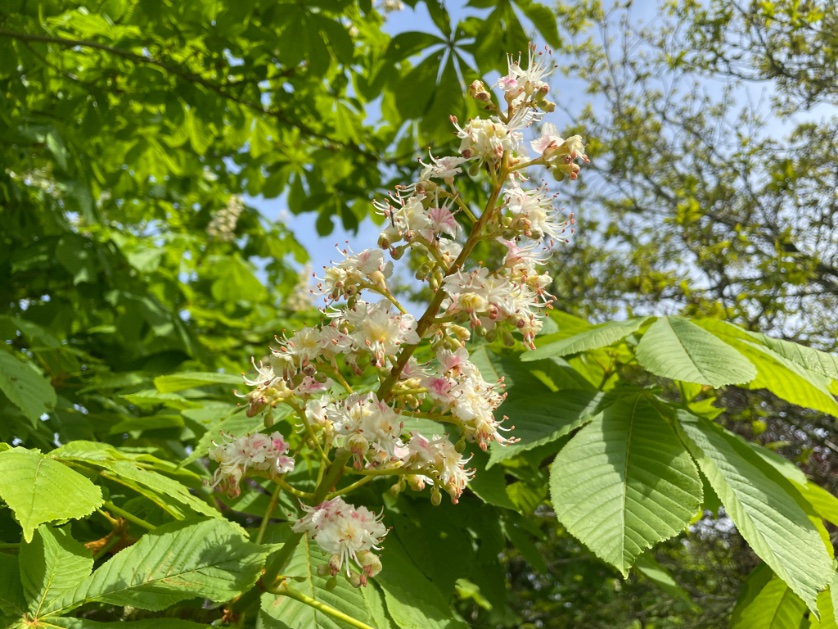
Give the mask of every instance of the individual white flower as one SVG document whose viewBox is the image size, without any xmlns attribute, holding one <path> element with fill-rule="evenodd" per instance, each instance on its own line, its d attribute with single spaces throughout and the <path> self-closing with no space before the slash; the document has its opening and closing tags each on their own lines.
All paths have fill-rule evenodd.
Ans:
<svg viewBox="0 0 838 629">
<path fill-rule="evenodd" d="M 366 461 L 367 467 L 379 467 L 396 457 L 396 449 L 402 446 L 400 439 L 402 423 L 398 414 L 386 404 L 380 401 L 374 393 L 351 394 L 347 398 L 327 403 L 323 410 L 325 416 L 331 423 L 334 434 L 342 437 L 341 444 L 354 455 L 356 468 L 363 468 Z"/>
<path fill-rule="evenodd" d="M 341 251 L 345 259 L 328 267 L 324 267 L 325 271 L 324 277 L 318 285 L 318 293 L 324 295 L 333 300 L 350 297 L 356 294 L 361 288 L 373 286 L 387 291 L 386 280 L 392 273 L 392 262 L 385 261 L 381 249 L 368 249 L 356 254 L 350 255 L 348 251 Z"/>
<path fill-rule="evenodd" d="M 554 65 L 548 65 L 548 54 L 538 53 L 534 54 L 536 49 L 532 44 L 528 50 L 528 62 L 526 70 L 521 68 L 521 60 L 520 53 L 517 59 L 510 54 L 507 55 L 508 67 L 508 72 L 498 80 L 495 86 L 504 90 L 505 98 L 510 105 L 518 105 L 525 99 L 535 95 L 536 99 L 542 98 L 549 92 L 549 87 L 543 79 L 550 75 L 554 69 Z"/>
<path fill-rule="evenodd" d="M 439 485 L 450 495 L 453 503 L 457 503 L 468 482 L 474 476 L 474 470 L 466 470 L 465 465 L 470 460 L 461 456 L 454 445 L 447 437 L 434 435 L 430 440 L 418 433 L 414 433 L 407 445 L 408 453 L 407 464 L 410 468 L 423 472 L 413 479 L 414 486 L 428 484 Z"/>
<path fill-rule="evenodd" d="M 368 578 L 374 576 L 381 570 L 381 563 L 370 551 L 380 550 L 380 544 L 388 531 L 381 521 L 381 516 L 375 514 L 363 506 L 356 507 L 347 503 L 339 496 L 314 507 L 302 506 L 306 514 L 291 527 L 294 531 L 300 533 L 308 533 L 321 549 L 330 554 L 329 570 L 332 575 L 336 575 L 345 567 L 345 575 L 351 577 L 350 562 L 354 562 L 360 569 L 360 576 L 353 581 L 353 585 L 365 585 Z"/>
<path fill-rule="evenodd" d="M 516 184 L 512 184 L 503 192 L 506 199 L 506 209 L 511 215 L 512 221 L 507 229 L 537 241 L 547 237 L 557 240 L 567 241 L 563 235 L 572 221 L 561 217 L 553 204 L 556 195 L 549 195 L 545 184 L 534 190 L 525 190 Z"/>
<path fill-rule="evenodd" d="M 420 180 L 443 179 L 448 186 L 453 184 L 454 177 L 462 172 L 460 165 L 468 160 L 464 157 L 448 156 L 437 159 L 431 153 L 430 158 L 431 164 L 426 164 L 419 159 L 419 163 L 424 167 L 420 174 Z"/>
<path fill-rule="evenodd" d="M 407 343 L 414 344 L 420 341 L 416 331 L 416 321 L 412 315 L 392 312 L 391 303 L 383 300 L 373 304 L 360 301 L 354 307 L 343 312 L 343 320 L 351 326 L 350 338 L 352 339 L 354 351 L 371 354 L 371 361 L 374 366 L 383 367 L 387 356 L 395 356 L 400 345 Z"/>
<path fill-rule="evenodd" d="M 495 162 L 501 158 L 506 151 L 513 152 L 519 149 L 522 138 L 520 134 L 508 125 L 496 118 L 477 118 L 470 120 L 462 129 L 458 123 L 456 117 L 451 116 L 451 120 L 457 130 L 457 135 L 461 140 L 459 151 L 462 156 L 467 159 L 477 159 L 482 162 Z"/>
</svg>

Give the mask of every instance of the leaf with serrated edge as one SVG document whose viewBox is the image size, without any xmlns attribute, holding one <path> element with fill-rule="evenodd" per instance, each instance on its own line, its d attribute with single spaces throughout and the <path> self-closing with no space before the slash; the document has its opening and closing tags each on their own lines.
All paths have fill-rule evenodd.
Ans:
<svg viewBox="0 0 838 629">
<path fill-rule="evenodd" d="M 51 601 L 58 598 L 75 587 L 90 575 L 94 563 L 91 553 L 81 544 L 72 539 L 68 529 L 55 529 L 42 524 L 31 542 L 20 545 L 21 579 L 29 611 L 37 618 L 40 614 L 40 610 Z"/>
<path fill-rule="evenodd" d="M 639 364 L 653 374 L 671 379 L 717 387 L 748 382 L 756 378 L 757 372 L 753 365 L 735 349 L 707 331 L 680 317 L 664 317 L 657 320 L 644 334 L 637 347 L 637 359 Z"/>
<path fill-rule="evenodd" d="M 487 467 L 491 467 L 499 462 L 513 457 L 520 453 L 554 441 L 587 423 L 599 410 L 598 406 L 603 397 L 602 393 L 574 390 L 564 390 L 525 397 L 517 396 L 509 400 L 501 407 L 501 411 L 509 418 L 508 425 L 515 428 L 513 435 L 518 441 L 502 447 L 492 443 L 489 461 Z"/>
<path fill-rule="evenodd" d="M 817 592 L 825 586 L 831 575 L 831 560 L 817 530 L 796 500 L 792 492 L 796 491 L 782 475 L 763 461 L 738 438 L 706 420 L 681 411 L 679 411 L 680 428 L 687 446 L 741 534 L 751 547 L 792 590 L 814 611 L 816 607 Z"/>
<path fill-rule="evenodd" d="M 163 393 L 170 393 L 192 388 L 214 384 L 233 385 L 241 385 L 242 379 L 240 375 L 216 373 L 210 372 L 180 372 L 172 374 L 156 377 L 154 380 L 154 384 L 158 392 Z"/>
<path fill-rule="evenodd" d="M 776 629 L 801 626 L 806 607 L 805 603 L 781 580 L 771 573 L 769 568 L 764 564 L 750 574 L 746 583 L 745 598 L 738 603 L 731 619 L 731 629 Z"/>
<path fill-rule="evenodd" d="M 170 523 L 142 536 L 137 543 L 119 552 L 70 592 L 46 605 L 42 611 L 43 617 L 62 615 L 86 602 L 100 602 L 155 611 L 166 609 L 183 600 L 199 596 L 215 602 L 228 601 L 251 588 L 261 572 L 269 548 L 249 542 L 243 529 L 228 521 L 216 519 L 201 519 Z"/>
<path fill-rule="evenodd" d="M 551 467 L 550 484 L 551 498 L 556 515 L 565 528 L 603 560 L 616 567 L 625 575 L 637 557 L 654 544 L 674 536 L 686 528 L 702 500 L 701 480 L 693 462 L 671 427 L 644 394 L 618 400 L 580 430 L 558 454 Z"/>
<path fill-rule="evenodd" d="M 610 322 L 567 338 L 541 346 L 534 350 L 521 355 L 521 360 L 525 362 L 533 361 L 552 356 L 563 356 L 596 349 L 610 345 L 637 331 L 651 317 L 642 317 L 619 322 Z"/>
<path fill-rule="evenodd" d="M 102 504 L 103 500 L 101 490 L 84 476 L 62 464 L 43 455 L 38 451 L 17 447 L 0 453 L 0 496 L 8 505 L 14 513 L 23 530 L 25 542 L 32 541 L 35 529 L 43 523 L 61 519 L 76 519 L 85 517 Z"/>
</svg>

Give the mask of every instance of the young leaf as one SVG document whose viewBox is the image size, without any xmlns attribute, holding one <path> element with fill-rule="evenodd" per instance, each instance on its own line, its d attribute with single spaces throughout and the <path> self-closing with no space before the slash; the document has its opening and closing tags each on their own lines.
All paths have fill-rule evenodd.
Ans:
<svg viewBox="0 0 838 629">
<path fill-rule="evenodd" d="M 31 542 L 36 528 L 41 524 L 55 520 L 83 518 L 103 503 L 101 490 L 85 477 L 35 450 L 17 447 L 0 453 L 0 496 L 14 513 L 23 530 L 25 541 Z"/>
<path fill-rule="evenodd" d="M 570 337 L 541 346 L 535 350 L 521 355 L 521 361 L 528 362 L 554 356 L 563 356 L 596 349 L 610 345 L 637 331 L 651 317 L 641 317 L 619 322 L 610 322 Z"/>
<path fill-rule="evenodd" d="M 812 609 L 816 609 L 817 592 L 825 586 L 831 575 L 831 561 L 817 530 L 797 501 L 794 488 L 780 473 L 764 462 L 738 438 L 706 420 L 681 411 L 679 415 L 680 428 L 687 446 L 741 534 L 753 549 L 790 588 Z"/>
<path fill-rule="evenodd" d="M 640 365 L 655 375 L 688 382 L 712 386 L 717 388 L 725 385 L 749 382 L 755 378 L 757 373 L 753 365 L 736 350 L 705 330 L 680 317 L 661 317 L 644 334 L 637 347 L 637 359 Z"/>
<path fill-rule="evenodd" d="M 62 615 L 81 604 L 97 601 L 112 605 L 129 606 L 155 611 L 163 610 L 183 600 L 199 596 L 217 602 L 230 600 L 251 588 L 259 576 L 269 549 L 249 542 L 244 530 L 229 521 L 216 519 L 177 521 L 160 527 L 145 535 L 135 544 L 119 552 L 71 591 L 44 606 L 41 618 Z"/>
<path fill-rule="evenodd" d="M 94 563 L 90 552 L 81 544 L 73 539 L 66 528 L 55 529 L 43 524 L 38 529 L 32 541 L 21 545 L 20 551 L 21 569 L 20 576 L 29 612 L 37 618 L 45 605 L 70 591 L 90 575 Z"/>
<path fill-rule="evenodd" d="M 702 500 L 701 483 L 697 469 L 671 427 L 647 397 L 639 395 L 618 400 L 581 429 L 558 454 L 551 467 L 550 483 L 551 499 L 559 521 L 576 537 L 602 559 L 618 568 L 624 575 L 642 552 L 656 543 L 676 535 L 686 527 Z"/>
</svg>

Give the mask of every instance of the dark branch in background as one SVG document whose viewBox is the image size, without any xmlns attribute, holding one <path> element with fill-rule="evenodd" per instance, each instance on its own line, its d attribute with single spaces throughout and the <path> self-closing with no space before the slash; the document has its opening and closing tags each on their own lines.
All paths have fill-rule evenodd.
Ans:
<svg viewBox="0 0 838 629">
<path fill-rule="evenodd" d="M 12 31 L 0 28 L 0 36 L 18 40 L 24 42 L 34 42 L 51 43 L 70 48 L 78 47 L 99 50 L 117 56 L 135 63 L 153 65 L 183 80 L 198 84 L 210 90 L 223 98 L 242 105 L 261 115 L 272 117 L 289 126 L 297 129 L 308 136 L 322 140 L 331 148 L 338 146 L 350 150 L 372 163 L 384 162 L 394 166 L 397 165 L 396 161 L 387 159 L 354 143 L 341 141 L 319 132 L 302 122 L 292 118 L 285 112 L 275 108 L 266 108 L 260 103 L 247 100 L 229 92 L 225 88 L 247 82 L 243 81 L 222 85 L 178 66 L 149 56 L 142 55 L 90 40 L 77 40 L 45 35 Z"/>
</svg>

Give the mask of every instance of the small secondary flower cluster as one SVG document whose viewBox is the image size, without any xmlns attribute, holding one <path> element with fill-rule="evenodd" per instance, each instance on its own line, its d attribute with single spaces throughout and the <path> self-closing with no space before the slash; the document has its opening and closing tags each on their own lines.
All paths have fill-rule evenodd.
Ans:
<svg viewBox="0 0 838 629">
<path fill-rule="evenodd" d="M 222 433 L 222 440 L 219 444 L 214 442 L 208 453 L 210 458 L 220 464 L 213 476 L 211 486 L 226 492 L 234 498 L 240 494 L 239 483 L 248 470 L 264 472 L 274 478 L 284 475 L 294 470 L 295 464 L 294 458 L 288 455 L 289 447 L 280 432 L 273 432 L 270 436 L 259 433 L 237 437 Z"/>
<path fill-rule="evenodd" d="M 444 490 L 456 504 L 474 473 L 462 453 L 467 441 L 485 450 L 493 442 L 501 446 L 512 442 L 494 413 L 504 399 L 503 382 L 487 382 L 470 357 L 465 343 L 474 335 L 513 344 L 515 331 L 530 348 L 553 298 L 547 291 L 552 278 L 538 270 L 548 259 L 550 245 L 564 239 L 574 220 L 561 217 L 546 186 L 526 188 L 525 170 L 540 165 L 559 180 L 577 177 L 578 160 L 587 161 L 580 136 L 562 139 L 551 124 L 544 125 L 528 156 L 523 131 L 555 106 L 547 100 L 547 58 L 531 49 L 528 68 L 522 69 L 519 58 L 509 58 L 508 74 L 495 85 L 503 91 L 508 110 L 502 114 L 481 82 L 474 82 L 469 93 L 494 115 L 474 119 L 462 126 L 452 117 L 460 144 L 459 155 L 429 159 L 416 181 L 373 205 L 389 222 L 379 238 L 379 249 L 341 251 L 343 258 L 325 270 L 315 290 L 328 304 L 323 323 L 280 337 L 266 360 L 254 365 L 257 376 L 245 379 L 248 416 L 264 412 L 271 426 L 273 409 L 282 403 L 293 409 L 302 426 L 304 443 L 315 451 L 326 469 L 314 494 L 291 490 L 317 504 L 303 507 L 306 513 L 292 528 L 309 534 L 331 558 L 327 569 L 333 576 L 343 571 L 354 585 L 362 585 L 382 568 L 374 553 L 387 531 L 377 515 L 345 503 L 334 486 L 343 473 L 362 475 L 359 484 L 378 476 L 397 476 L 395 489 L 432 487 L 431 498 L 437 505 Z M 233 493 L 247 469 L 266 471 L 275 478 L 294 468 L 285 461 L 285 441 L 269 455 L 256 448 L 253 459 L 244 454 L 254 436 L 217 446 L 209 455 L 220 463 L 213 484 Z M 418 278 L 428 282 L 433 294 L 427 310 L 418 320 L 406 311 L 387 285 L 394 267 L 385 254 L 398 261 L 406 252 L 417 257 Z M 484 171 L 493 186 L 486 207 L 478 214 L 464 200 L 455 183 L 467 171 L 472 177 Z M 451 426 L 457 434 L 428 436 L 404 428 L 412 418 L 426 418 Z M 477 242 L 496 243 L 497 264 L 467 264 Z M 354 390 L 344 375 L 377 376 L 377 389 Z M 423 341 L 431 347 L 422 363 L 413 355 Z"/>
</svg>

